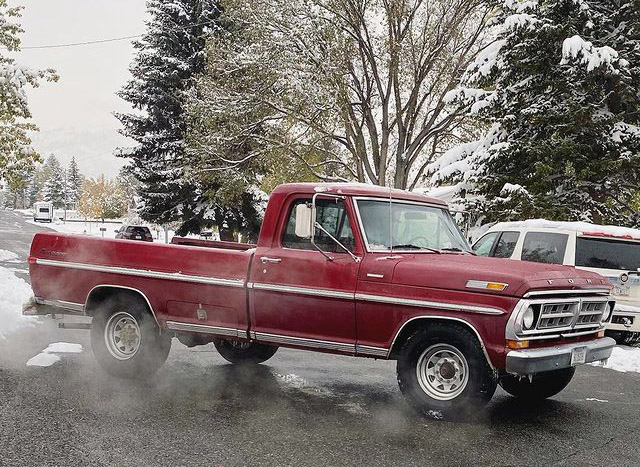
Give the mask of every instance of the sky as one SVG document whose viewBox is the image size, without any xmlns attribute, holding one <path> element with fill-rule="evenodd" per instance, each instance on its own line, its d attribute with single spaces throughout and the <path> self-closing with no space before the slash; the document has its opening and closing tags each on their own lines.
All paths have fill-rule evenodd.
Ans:
<svg viewBox="0 0 640 467">
<path fill-rule="evenodd" d="M 101 174 L 113 176 L 126 161 L 112 156 L 115 148 L 130 146 L 134 142 L 116 133 L 120 125 L 112 112 L 127 112 L 131 107 L 114 94 L 130 79 L 128 67 L 135 54 L 130 40 L 102 44 L 33 50 L 24 49 L 14 56 L 19 64 L 35 68 L 55 68 L 61 79 L 56 83 L 42 83 L 39 88 L 27 91 L 34 122 L 41 132 L 33 134 L 33 146 L 44 157 L 54 152 L 65 166 L 74 155 L 81 172 L 93 178 Z M 9 0 L 9 6 L 24 5 L 23 16 L 20 21 L 25 31 L 21 37 L 23 47 L 80 42 L 136 35 L 144 32 L 145 0 Z"/>
</svg>

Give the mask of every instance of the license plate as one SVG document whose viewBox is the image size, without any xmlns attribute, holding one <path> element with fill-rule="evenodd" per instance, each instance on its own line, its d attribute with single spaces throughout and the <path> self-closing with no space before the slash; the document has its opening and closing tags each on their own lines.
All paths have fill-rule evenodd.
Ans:
<svg viewBox="0 0 640 467">
<path fill-rule="evenodd" d="M 137 235 L 133 237 L 135 238 L 133 239 L 140 240 L 142 239 L 142 237 Z"/>
<path fill-rule="evenodd" d="M 584 364 L 586 361 L 586 355 L 587 351 L 586 347 L 577 347 L 579 348 L 575 348 L 572 350 L 571 359 L 571 363 L 570 361 L 571 366 L 575 366 L 580 364 Z"/>
<path fill-rule="evenodd" d="M 615 285 L 613 289 L 613 295 L 622 296 L 630 296 L 630 287 L 625 285 Z"/>
</svg>

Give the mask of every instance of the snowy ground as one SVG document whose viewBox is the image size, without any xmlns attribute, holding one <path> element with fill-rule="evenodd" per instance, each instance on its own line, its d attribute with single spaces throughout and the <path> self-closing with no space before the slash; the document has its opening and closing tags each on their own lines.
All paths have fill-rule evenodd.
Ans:
<svg viewBox="0 0 640 467">
<path fill-rule="evenodd" d="M 15 276 L 13 272 L 5 268 L 0 267 L 0 299 L 0 339 L 4 339 L 9 335 L 23 328 L 37 325 L 37 319 L 29 317 L 22 316 L 22 304 L 28 300 L 32 294 L 31 288 L 27 282 Z"/>
</svg>

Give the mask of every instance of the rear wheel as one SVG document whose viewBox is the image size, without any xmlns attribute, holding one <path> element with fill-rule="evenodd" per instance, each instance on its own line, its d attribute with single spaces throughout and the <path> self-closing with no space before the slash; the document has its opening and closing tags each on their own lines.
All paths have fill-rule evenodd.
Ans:
<svg viewBox="0 0 640 467">
<path fill-rule="evenodd" d="M 273 356 L 279 347 L 250 342 L 235 340 L 214 339 L 214 344 L 217 350 L 224 359 L 235 364 L 256 364 L 264 362 Z"/>
<path fill-rule="evenodd" d="M 128 294 L 114 296 L 102 304 L 94 313 L 91 328 L 91 345 L 97 361 L 111 375 L 123 378 L 130 378 L 137 379 L 151 376 L 160 368 L 167 358 L 171 345 L 171 336 L 161 331 L 147 306 L 136 297 Z"/>
<path fill-rule="evenodd" d="M 437 323 L 418 330 L 407 339 L 400 352 L 397 365 L 397 373 L 400 390 L 411 405 L 421 412 L 436 411 L 451 412 L 463 409 L 482 406 L 491 399 L 496 388 L 497 383 L 495 375 L 485 357 L 481 346 L 476 336 L 461 326 Z"/>
<path fill-rule="evenodd" d="M 571 367 L 537 374 L 530 377 L 521 377 L 508 374 L 501 377 L 499 384 L 505 391 L 514 396 L 526 400 L 534 401 L 546 399 L 562 391 L 569 384 L 573 377 L 575 372 L 575 367 Z"/>
</svg>

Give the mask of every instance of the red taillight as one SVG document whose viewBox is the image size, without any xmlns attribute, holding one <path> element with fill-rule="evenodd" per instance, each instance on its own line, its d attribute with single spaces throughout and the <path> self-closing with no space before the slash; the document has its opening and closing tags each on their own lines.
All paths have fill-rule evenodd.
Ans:
<svg viewBox="0 0 640 467">
<path fill-rule="evenodd" d="M 33 256 L 29 256 L 28 259 L 28 264 L 36 264 L 37 259 L 34 257 Z"/>
</svg>

